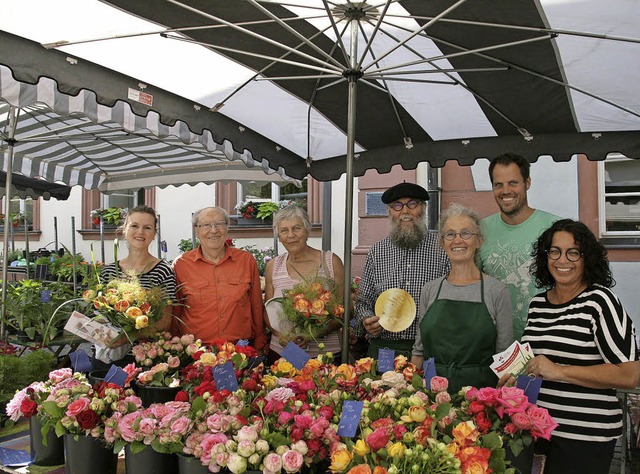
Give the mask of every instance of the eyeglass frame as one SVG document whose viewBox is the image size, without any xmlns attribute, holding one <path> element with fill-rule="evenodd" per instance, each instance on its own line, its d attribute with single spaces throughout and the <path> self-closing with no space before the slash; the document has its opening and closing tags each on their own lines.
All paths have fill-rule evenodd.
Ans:
<svg viewBox="0 0 640 474">
<path fill-rule="evenodd" d="M 479 234 L 476 232 L 472 232 L 468 230 L 464 230 L 461 232 L 447 231 L 446 233 L 442 234 L 441 235 L 444 240 L 451 241 L 455 240 L 456 236 L 460 235 L 460 238 L 466 241 L 471 239 L 474 235 L 475 236 Z M 461 234 L 463 234 L 463 233 L 469 236 L 465 237 Z"/>
<path fill-rule="evenodd" d="M 194 224 L 194 227 L 199 228 L 203 228 L 209 230 L 211 230 L 215 228 L 217 230 L 228 227 L 229 224 L 226 222 L 209 222 L 211 223 L 198 224 Z"/>
<path fill-rule="evenodd" d="M 416 199 L 411 199 L 405 203 L 403 203 L 400 201 L 395 201 L 392 203 L 388 204 L 388 207 L 394 210 L 394 211 L 399 212 L 403 210 L 405 206 L 410 210 L 417 208 L 419 205 L 423 203 L 423 201 Z M 400 207 L 396 209 L 396 205 L 400 205 Z"/>
<path fill-rule="evenodd" d="M 559 260 L 562 256 L 564 254 L 569 262 L 574 263 L 578 261 L 583 257 L 584 253 L 579 250 L 580 249 L 574 248 L 570 248 L 565 251 L 555 246 L 553 246 L 546 250 L 545 251 L 548 259 L 555 261 Z M 575 259 L 569 255 L 569 252 L 578 252 L 578 257 Z M 553 258 L 550 254 L 551 251 L 557 251 L 558 253 L 557 258 Z"/>
</svg>

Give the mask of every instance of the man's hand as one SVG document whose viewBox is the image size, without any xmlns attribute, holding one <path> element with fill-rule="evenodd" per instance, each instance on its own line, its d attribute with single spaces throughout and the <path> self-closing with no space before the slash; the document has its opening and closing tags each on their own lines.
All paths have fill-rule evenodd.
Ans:
<svg viewBox="0 0 640 474">
<path fill-rule="evenodd" d="M 382 331 L 382 327 L 379 323 L 379 317 L 374 315 L 374 316 L 367 317 L 363 319 L 363 326 L 366 332 L 374 337 L 376 337 L 380 335 Z"/>
</svg>

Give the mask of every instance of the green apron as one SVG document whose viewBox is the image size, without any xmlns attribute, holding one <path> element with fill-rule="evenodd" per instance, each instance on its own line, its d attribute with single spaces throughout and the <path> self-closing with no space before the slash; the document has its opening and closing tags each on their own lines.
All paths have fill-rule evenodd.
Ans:
<svg viewBox="0 0 640 474">
<path fill-rule="evenodd" d="M 426 312 L 420 324 L 419 328 L 424 350 L 424 359 L 434 357 L 437 375 L 445 377 L 449 380 L 449 393 L 456 393 L 464 386 L 470 385 L 478 388 L 489 386 L 495 387 L 497 378 L 489 366 L 495 353 L 497 334 L 495 325 L 484 301 L 484 281 L 481 273 L 481 302 L 475 302 L 438 299 L 444 279 L 441 281 L 435 301 Z"/>
</svg>

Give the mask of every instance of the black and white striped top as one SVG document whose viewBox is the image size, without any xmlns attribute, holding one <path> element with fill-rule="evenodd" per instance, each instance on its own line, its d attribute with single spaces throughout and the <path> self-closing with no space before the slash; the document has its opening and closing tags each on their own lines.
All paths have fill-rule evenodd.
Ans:
<svg viewBox="0 0 640 474">
<path fill-rule="evenodd" d="M 164 260 L 160 260 L 154 267 L 138 276 L 138 280 L 141 286 L 146 289 L 159 286 L 163 288 L 168 299 L 174 300 L 176 292 L 176 281 L 174 272 L 170 264 Z M 101 282 L 105 284 L 114 279 L 126 276 L 119 265 L 117 270 L 114 262 L 105 266 L 101 271 L 100 276 Z"/>
<path fill-rule="evenodd" d="M 608 288 L 593 284 L 572 300 L 560 305 L 551 304 L 544 293 L 539 294 L 530 301 L 527 323 L 522 341 L 530 344 L 535 355 L 544 355 L 557 364 L 580 366 L 591 366 L 607 363 L 614 364 L 636 360 L 638 356 L 634 325 L 615 294 Z M 547 409 L 559 425 L 552 436 L 584 441 L 601 442 L 613 440 L 622 434 L 622 411 L 614 389 L 594 389 L 563 382 L 554 382 L 544 380 L 539 394 L 538 405 Z"/>
<path fill-rule="evenodd" d="M 355 308 L 354 329 L 357 335 L 364 336 L 366 332 L 363 326 L 363 318 L 375 315 L 375 304 L 378 297 L 383 291 L 392 288 L 400 288 L 410 293 L 416 304 L 416 315 L 418 310 L 421 289 L 426 282 L 447 274 L 450 268 L 450 262 L 439 243 L 438 232 L 429 231 L 419 246 L 412 249 L 402 248 L 394 244 L 388 236 L 373 245 L 367 255 L 358 290 Z M 418 317 L 407 330 L 399 332 L 390 332 L 384 329 L 379 337 L 382 339 L 415 341 L 417 331 Z"/>
</svg>

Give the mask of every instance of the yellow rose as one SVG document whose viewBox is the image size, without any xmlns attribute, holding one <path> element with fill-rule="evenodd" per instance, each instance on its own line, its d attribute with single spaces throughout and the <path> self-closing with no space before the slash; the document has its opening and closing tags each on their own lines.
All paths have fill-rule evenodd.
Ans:
<svg viewBox="0 0 640 474">
<path fill-rule="evenodd" d="M 97 292 L 95 290 L 89 289 L 87 290 L 86 290 L 82 293 L 82 297 L 85 302 L 91 302 L 97 296 Z"/>
<path fill-rule="evenodd" d="M 149 322 L 148 318 L 146 315 L 142 315 L 135 318 L 135 327 L 137 330 L 142 329 L 148 326 Z"/>
<path fill-rule="evenodd" d="M 345 449 L 336 449 L 331 456 L 331 464 L 328 469 L 334 472 L 344 472 L 352 460 L 353 457 L 349 450 Z"/>
<path fill-rule="evenodd" d="M 453 428 L 452 434 L 456 442 L 461 446 L 468 446 L 473 444 L 479 438 L 479 433 L 472 421 L 468 421 L 460 423 Z"/>
<path fill-rule="evenodd" d="M 353 452 L 357 455 L 362 457 L 370 453 L 370 449 L 369 447 L 364 440 L 360 439 L 358 439 L 355 444 L 353 448 Z"/>
<path fill-rule="evenodd" d="M 293 376 L 296 371 L 295 367 L 287 361 L 283 359 L 279 359 L 275 365 L 275 372 L 278 373 L 283 374 L 283 376 Z"/>
<path fill-rule="evenodd" d="M 200 359 L 199 359 L 202 364 L 206 366 L 210 366 L 217 365 L 217 356 L 213 353 L 208 352 L 201 354 Z"/>
<path fill-rule="evenodd" d="M 353 370 L 352 366 L 351 366 L 347 364 L 342 364 L 336 368 L 336 375 L 341 375 L 346 381 L 350 381 L 356 377 L 356 373 Z"/>
<path fill-rule="evenodd" d="M 388 447 L 387 450 L 389 455 L 393 457 L 395 457 L 402 458 L 406 449 L 406 447 L 401 442 L 397 442 Z"/>
<path fill-rule="evenodd" d="M 452 442 L 447 445 L 446 450 L 449 453 L 453 455 L 456 455 L 459 451 L 459 446 L 456 442 Z"/>
<path fill-rule="evenodd" d="M 427 414 L 426 410 L 424 406 L 411 406 L 408 411 L 409 417 L 410 417 L 412 421 L 416 422 L 421 423 L 426 419 Z"/>
<path fill-rule="evenodd" d="M 127 317 L 135 320 L 139 317 L 143 315 L 142 311 L 138 307 L 134 306 L 132 306 L 127 309 L 125 313 Z"/>
<path fill-rule="evenodd" d="M 370 357 L 366 357 L 368 358 L 363 358 L 356 361 L 355 364 L 356 370 L 359 374 L 363 374 L 371 371 L 372 367 L 373 367 L 374 359 Z"/>
<path fill-rule="evenodd" d="M 262 377 L 262 382 L 267 389 L 272 389 L 276 387 L 277 383 L 277 379 L 275 376 L 271 375 L 266 375 Z"/>
</svg>

